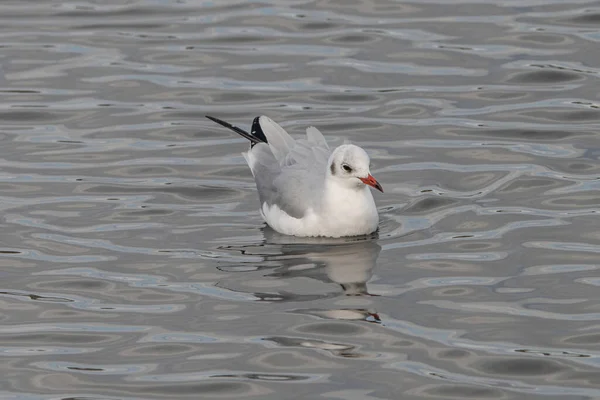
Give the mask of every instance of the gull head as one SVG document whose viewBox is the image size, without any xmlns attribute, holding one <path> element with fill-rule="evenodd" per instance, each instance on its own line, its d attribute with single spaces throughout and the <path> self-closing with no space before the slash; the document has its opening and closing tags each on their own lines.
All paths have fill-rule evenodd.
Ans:
<svg viewBox="0 0 600 400">
<path fill-rule="evenodd" d="M 343 185 L 360 189 L 367 185 L 371 186 L 383 193 L 383 188 L 370 173 L 370 159 L 366 152 L 360 147 L 350 144 L 345 144 L 336 148 L 331 155 L 329 159 L 329 175 Z"/>
</svg>

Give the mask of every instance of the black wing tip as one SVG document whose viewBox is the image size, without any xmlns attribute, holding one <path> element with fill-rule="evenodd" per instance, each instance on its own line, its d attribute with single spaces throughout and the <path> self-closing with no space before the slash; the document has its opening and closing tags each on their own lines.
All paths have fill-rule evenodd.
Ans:
<svg viewBox="0 0 600 400">
<path fill-rule="evenodd" d="M 227 123 L 227 122 L 215 117 L 209 115 L 205 115 L 206 118 L 210 120 L 223 126 L 231 126 L 231 124 Z"/>
<path fill-rule="evenodd" d="M 251 142 L 251 146 L 252 146 L 258 143 L 262 143 L 262 142 L 266 143 L 266 139 L 261 129 L 260 133 L 262 136 L 257 136 L 229 123 L 213 116 L 205 115 L 206 118 L 237 133 Z"/>
<path fill-rule="evenodd" d="M 255 137 L 260 141 L 265 143 L 269 143 L 260 124 L 260 116 L 258 116 L 254 118 L 251 129 L 251 134 Z"/>
</svg>

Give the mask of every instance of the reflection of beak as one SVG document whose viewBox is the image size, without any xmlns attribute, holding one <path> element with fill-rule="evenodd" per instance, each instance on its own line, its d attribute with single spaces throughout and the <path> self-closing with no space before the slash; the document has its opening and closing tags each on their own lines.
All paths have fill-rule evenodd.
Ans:
<svg viewBox="0 0 600 400">
<path fill-rule="evenodd" d="M 358 178 L 365 184 L 371 186 L 380 191 L 383 193 L 383 189 L 382 187 L 374 177 L 370 174 L 365 178 Z"/>
<path fill-rule="evenodd" d="M 374 322 L 380 323 L 381 321 L 381 320 L 378 314 L 376 312 L 374 313 L 369 313 L 367 319 L 367 321 L 371 322 L 369 320 L 370 317 Z"/>
</svg>

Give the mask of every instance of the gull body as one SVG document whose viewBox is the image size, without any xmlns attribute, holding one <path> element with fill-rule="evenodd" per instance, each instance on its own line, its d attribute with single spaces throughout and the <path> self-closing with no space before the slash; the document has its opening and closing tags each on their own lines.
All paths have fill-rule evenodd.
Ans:
<svg viewBox="0 0 600 400">
<path fill-rule="evenodd" d="M 351 144 L 345 144 L 331 150 L 320 131 L 313 127 L 308 127 L 306 138 L 294 140 L 282 127 L 266 116 L 255 117 L 250 133 L 219 119 L 207 116 L 211 120 L 236 132 L 252 142 L 250 149 L 243 154 L 254 176 L 259 196 L 261 214 L 266 223 L 276 231 L 288 235 L 338 237 L 370 234 L 377 230 L 379 217 L 369 185 L 383 192 L 381 186 L 370 173 L 370 160 L 364 149 Z"/>
</svg>

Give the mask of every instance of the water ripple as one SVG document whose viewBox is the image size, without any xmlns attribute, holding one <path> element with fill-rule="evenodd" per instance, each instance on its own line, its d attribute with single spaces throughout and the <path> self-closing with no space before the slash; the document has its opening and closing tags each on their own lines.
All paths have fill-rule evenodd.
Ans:
<svg viewBox="0 0 600 400">
<path fill-rule="evenodd" d="M 469 398 L 544 399 L 551 396 L 567 400 L 598 398 L 598 286 L 600 149 L 597 143 L 600 115 L 597 88 L 600 9 L 593 0 L 508 0 L 501 2 L 430 0 L 394 2 L 307 0 L 280 2 L 96 2 L 84 1 L 35 4 L 17 2 L 0 4 L 2 63 L 0 67 L 0 173 L 2 241 L 0 252 L 0 353 L 1 397 L 9 399 L 286 398 Z M 308 126 L 317 126 L 335 147 L 347 139 L 366 148 L 386 193 L 375 195 L 381 218 L 379 232 L 368 237 L 337 240 L 284 237 L 263 226 L 253 181 L 241 154 L 245 141 L 202 118 L 207 113 L 249 129 L 254 116 L 267 114 L 296 136 Z"/>
</svg>

